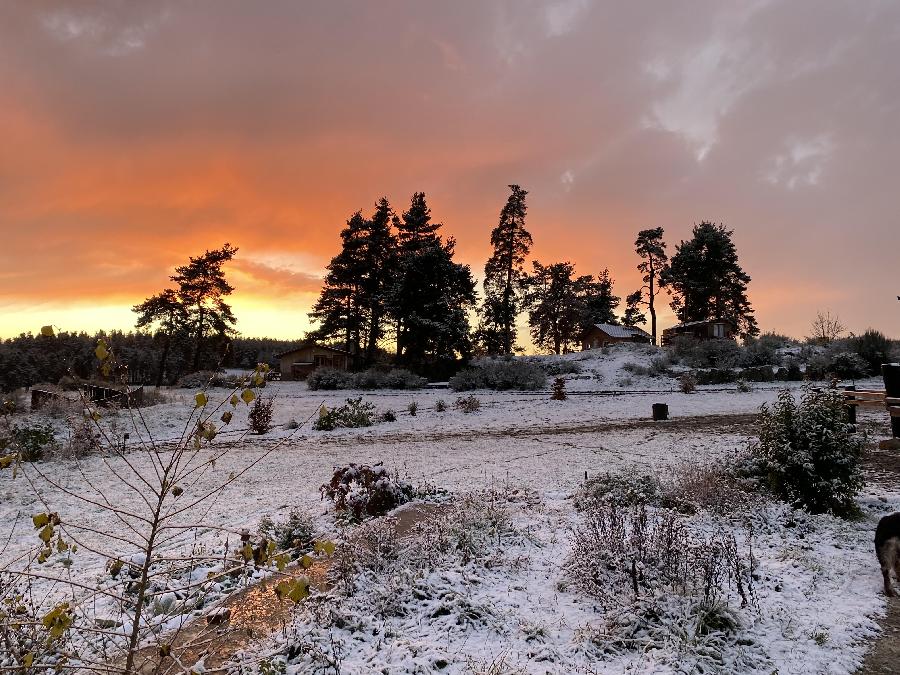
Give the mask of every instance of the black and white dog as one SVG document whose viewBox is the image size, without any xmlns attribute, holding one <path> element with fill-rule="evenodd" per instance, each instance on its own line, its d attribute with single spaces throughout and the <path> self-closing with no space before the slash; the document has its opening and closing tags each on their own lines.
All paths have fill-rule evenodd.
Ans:
<svg viewBox="0 0 900 675">
<path fill-rule="evenodd" d="M 892 568 L 900 581 L 900 512 L 884 516 L 878 523 L 875 534 L 875 549 L 882 570 L 885 594 L 892 597 L 896 595 L 892 588 L 890 578 Z"/>
</svg>

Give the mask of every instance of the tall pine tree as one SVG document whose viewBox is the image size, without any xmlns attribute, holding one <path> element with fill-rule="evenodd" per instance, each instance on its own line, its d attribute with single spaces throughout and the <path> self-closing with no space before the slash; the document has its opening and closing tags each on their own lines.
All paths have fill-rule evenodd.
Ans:
<svg viewBox="0 0 900 675">
<path fill-rule="evenodd" d="M 759 331 L 752 307 L 746 293 L 750 278 L 739 265 L 736 248 L 732 240 L 733 231 L 726 229 L 724 225 L 704 221 L 694 227 L 692 239 L 679 244 L 667 270 L 663 272 L 660 281 L 670 292 L 673 298 L 671 307 L 681 322 L 724 319 L 733 323 L 743 338 L 756 336 Z"/>
<path fill-rule="evenodd" d="M 645 316 L 641 310 L 641 306 L 643 302 L 643 294 L 640 289 L 626 296 L 625 311 L 622 320 L 623 326 L 634 327 L 641 325 L 646 324 L 647 320 Z"/>
<path fill-rule="evenodd" d="M 525 228 L 527 191 L 514 184 L 509 186 L 511 193 L 500 213 L 499 223 L 491 233 L 492 254 L 485 265 L 484 292 L 485 296 L 481 310 L 481 324 L 478 331 L 479 340 L 488 354 L 511 354 L 515 348 L 516 334 L 516 319 L 520 310 L 519 292 L 524 274 L 524 263 L 533 243 L 531 235 Z"/>
<path fill-rule="evenodd" d="M 414 193 L 409 209 L 395 223 L 397 230 L 397 247 L 396 270 L 389 294 L 388 307 L 396 323 L 397 355 L 399 361 L 419 370 L 430 362 L 468 354 L 471 349 L 468 311 L 476 301 L 475 283 L 469 267 L 454 262 L 455 241 L 452 237 L 444 241 L 439 233 L 442 224 L 433 222 L 423 193 Z"/>
<path fill-rule="evenodd" d="M 177 291 L 171 289 L 167 289 L 162 292 L 147 299 L 142 303 L 133 307 L 133 311 L 139 315 L 136 324 L 137 329 L 156 326 L 155 337 L 161 340 L 163 344 L 157 369 L 156 380 L 156 387 L 162 386 L 165 377 L 167 364 L 174 336 L 179 333 L 186 333 L 189 329 L 189 323 L 188 310 L 182 303 Z"/>
<path fill-rule="evenodd" d="M 387 303 L 396 268 L 397 256 L 397 240 L 391 228 L 395 216 L 387 199 L 383 196 L 377 203 L 373 216 L 368 220 L 363 255 L 365 265 L 364 278 L 362 286 L 363 301 L 368 313 L 368 325 L 365 352 L 365 361 L 368 365 L 375 361 L 379 341 L 385 336 L 387 319 Z"/>
<path fill-rule="evenodd" d="M 308 334 L 308 339 L 337 342 L 352 355 L 355 363 L 359 361 L 363 336 L 368 324 L 368 311 L 362 290 L 367 269 L 366 251 L 369 224 L 361 212 L 357 211 L 348 220 L 345 228 L 341 231 L 342 249 L 329 263 L 320 296 L 309 315 L 319 326 Z"/>
<path fill-rule="evenodd" d="M 663 239 L 664 231 L 663 227 L 641 230 L 635 242 L 635 251 L 642 260 L 637 268 L 643 275 L 644 286 L 628 298 L 636 297 L 640 302 L 648 307 L 651 318 L 651 333 L 654 345 L 657 341 L 657 317 L 655 299 L 660 291 L 659 280 L 667 269 L 668 261 L 666 250 L 666 245 Z M 631 309 L 636 321 L 635 310 Z"/>
</svg>

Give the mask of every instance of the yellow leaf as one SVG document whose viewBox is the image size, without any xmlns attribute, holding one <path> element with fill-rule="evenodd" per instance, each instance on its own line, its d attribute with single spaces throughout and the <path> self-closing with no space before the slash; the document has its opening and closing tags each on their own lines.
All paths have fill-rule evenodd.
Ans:
<svg viewBox="0 0 900 675">
<path fill-rule="evenodd" d="M 48 337 L 52 337 L 56 334 L 52 325 L 46 325 L 41 327 L 40 332 L 42 336 Z"/>
<path fill-rule="evenodd" d="M 222 415 L 221 420 L 225 425 L 229 424 L 231 422 L 233 415 L 231 411 L 225 411 Z"/>
<path fill-rule="evenodd" d="M 195 395 L 195 401 L 196 407 L 203 407 L 208 403 L 208 398 L 204 392 L 200 392 Z"/>
<path fill-rule="evenodd" d="M 33 663 L 34 655 L 31 651 L 25 654 L 23 661 L 23 666 L 30 669 Z"/>
<path fill-rule="evenodd" d="M 243 391 L 241 395 L 241 399 L 247 404 L 249 405 L 256 397 L 253 391 L 248 388 Z"/>
<path fill-rule="evenodd" d="M 304 554 L 300 560 L 300 564 L 305 570 L 312 566 L 313 562 L 312 558 L 308 555 Z"/>
<path fill-rule="evenodd" d="M 32 518 L 33 524 L 36 529 L 42 528 L 49 523 L 49 514 L 45 513 L 35 514 Z"/>
<path fill-rule="evenodd" d="M 234 393 L 230 398 L 229 403 L 234 407 L 238 404 L 239 400 L 238 396 Z"/>
<path fill-rule="evenodd" d="M 335 544 L 330 541 L 318 541 L 314 543 L 314 550 L 320 553 L 324 553 L 328 556 L 330 556 L 334 553 L 335 549 Z"/>
<path fill-rule="evenodd" d="M 49 542 L 52 537 L 54 530 L 53 525 L 48 524 L 43 527 L 39 533 L 39 537 L 45 544 Z"/>
<path fill-rule="evenodd" d="M 104 342 L 101 340 L 95 350 L 95 354 L 99 360 L 104 361 L 109 357 L 109 352 Z"/>
</svg>

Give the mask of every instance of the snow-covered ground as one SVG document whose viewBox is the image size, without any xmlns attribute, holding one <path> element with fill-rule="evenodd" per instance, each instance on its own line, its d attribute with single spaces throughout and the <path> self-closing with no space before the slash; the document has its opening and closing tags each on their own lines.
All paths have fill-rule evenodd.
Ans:
<svg viewBox="0 0 900 675">
<path fill-rule="evenodd" d="M 239 404 L 232 421 L 197 457 L 221 456 L 180 499 L 202 494 L 256 460 L 263 458 L 203 509 L 203 528 L 167 542 L 163 549 L 172 554 L 200 545 L 213 552 L 235 547 L 235 538 L 222 530 L 254 529 L 264 516 L 283 521 L 292 508 L 308 513 L 320 531 L 334 533 L 337 527 L 328 503 L 321 502 L 319 488 L 339 464 L 380 462 L 413 484 L 434 486 L 462 496 L 472 491 L 516 488 L 532 496 L 509 504 L 510 530 L 494 550 L 493 563 L 446 561 L 427 571 L 427 594 L 449 589 L 459 603 L 485 608 L 477 620 L 459 620 L 459 612 L 429 616 L 435 606 L 397 591 L 405 609 L 398 616 L 371 618 L 372 602 L 384 602 L 383 593 L 360 593 L 340 606 L 358 619 L 358 630 L 330 630 L 341 644 L 343 672 L 686 672 L 704 666 L 697 653 L 676 642 L 636 651 L 604 653 L 592 638 L 604 617 L 591 600 L 566 587 L 563 566 L 571 548 L 571 533 L 579 518 L 571 498 L 587 476 L 608 473 L 667 475 L 684 464 L 704 464 L 743 451 L 755 430 L 739 415 L 755 413 L 761 404 L 773 401 L 784 383 L 754 384 L 750 392 L 739 392 L 734 384 L 700 388 L 692 395 L 679 392 L 677 380 L 630 373 L 625 363 L 647 364 L 653 350 L 628 348 L 564 357 L 579 362 L 580 373 L 566 375 L 569 400 L 552 402 L 546 392 L 472 392 L 482 402 L 479 412 L 466 413 L 453 406 L 458 394 L 448 390 L 360 392 L 308 391 L 303 383 L 271 382 L 263 391 L 275 397 L 275 429 L 264 436 L 247 435 L 246 406 Z M 862 498 L 865 517 L 857 522 L 805 515 L 800 527 L 783 527 L 791 515 L 775 506 L 756 516 L 753 547 L 760 575 L 756 590 L 758 606 L 742 612 L 742 638 L 717 651 L 720 667 L 742 672 L 853 672 L 884 606 L 871 541 L 876 517 L 900 507 L 900 494 L 879 492 L 870 485 Z M 118 527 L 102 509 L 94 509 L 45 484 L 26 466 L 40 494 L 22 476 L 0 471 L 0 540 L 8 541 L 0 565 L 35 545 L 31 515 L 51 509 L 94 530 L 109 531 Z M 126 444 L 129 464 L 149 476 L 155 469 L 138 441 L 152 436 L 157 443 L 179 439 L 192 412 L 195 391 L 171 390 L 169 402 L 141 410 L 142 420 L 123 410 L 102 420 L 114 438 Z M 72 491 L 86 492 L 89 484 L 124 509 L 143 509 L 140 496 L 123 489 L 115 474 L 126 472 L 125 458 L 93 455 L 81 460 L 51 460 L 35 465 Z M 398 419 L 366 428 L 321 432 L 289 426 L 315 416 L 321 405 L 332 408 L 353 395 L 373 403 L 379 411 L 394 410 Z M 65 573 L 87 584 L 104 577 L 105 560 L 82 547 Z M 314 612 L 300 611 L 293 635 L 318 636 Z M 669 404 L 671 422 L 650 423 L 651 405 L 660 402 Z M 52 424 L 65 434 L 59 418 L 34 414 L 28 419 Z M 737 539 L 746 536 L 746 524 L 734 523 Z M 227 393 L 212 390 L 211 406 Z M 434 409 L 440 399 L 448 405 L 442 413 Z M 50 567 L 61 573 L 62 555 Z M 406 409 L 415 400 L 417 415 Z M 82 535 L 91 544 L 90 529 Z"/>
</svg>

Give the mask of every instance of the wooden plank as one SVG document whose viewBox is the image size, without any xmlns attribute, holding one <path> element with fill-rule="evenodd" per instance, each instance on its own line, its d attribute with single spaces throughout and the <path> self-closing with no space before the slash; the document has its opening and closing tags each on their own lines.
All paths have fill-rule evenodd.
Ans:
<svg viewBox="0 0 900 675">
<path fill-rule="evenodd" d="M 844 402 L 849 406 L 855 406 L 871 408 L 884 409 L 885 405 L 884 401 L 864 400 L 859 400 L 857 401 L 852 400 Z"/>
<path fill-rule="evenodd" d="M 888 411 L 892 418 L 893 417 L 900 417 L 900 406 L 895 406 L 894 407 L 890 407 L 889 406 Z"/>
<path fill-rule="evenodd" d="M 890 439 L 888 440 L 883 440 L 879 442 L 879 448 L 882 450 L 900 450 L 900 439 Z"/>
<path fill-rule="evenodd" d="M 885 392 L 881 391 L 843 391 L 842 394 L 846 397 L 870 399 L 871 400 L 883 400 L 886 396 Z"/>
<path fill-rule="evenodd" d="M 884 402 L 888 405 L 893 406 L 900 406 L 900 398 L 892 397 L 886 397 Z"/>
</svg>

